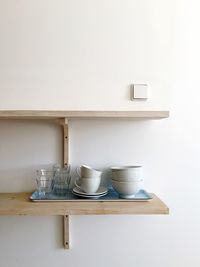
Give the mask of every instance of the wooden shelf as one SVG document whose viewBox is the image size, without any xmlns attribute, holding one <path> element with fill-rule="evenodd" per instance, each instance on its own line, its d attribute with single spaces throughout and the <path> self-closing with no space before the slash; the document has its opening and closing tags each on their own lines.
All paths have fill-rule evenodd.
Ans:
<svg viewBox="0 0 200 267">
<path fill-rule="evenodd" d="M 119 215 L 122 214 L 143 215 L 169 214 L 169 209 L 155 194 L 151 194 L 152 200 L 145 202 L 126 202 L 122 201 L 112 202 L 89 200 L 84 202 L 79 201 L 61 202 L 32 202 L 29 198 L 32 193 L 0 193 L 0 215 L 51 215 L 61 215 L 63 218 L 63 245 L 65 249 L 70 249 L 70 228 L 69 230 L 70 215 L 100 215 L 115 214 Z"/>
<path fill-rule="evenodd" d="M 63 215 L 90 215 L 113 214 L 168 214 L 169 210 L 167 206 L 154 194 L 150 194 L 153 196 L 153 199 L 147 202 L 125 202 L 121 201 L 115 202 L 97 201 L 93 201 L 95 200 L 83 202 L 79 201 L 61 202 L 50 202 L 36 203 L 29 200 L 31 193 L 0 193 L 0 215 Z"/>
<path fill-rule="evenodd" d="M 63 243 L 65 249 L 69 249 L 70 245 L 69 238 L 70 231 L 69 230 L 69 219 L 70 215 L 86 215 L 121 214 L 136 214 L 140 215 L 162 214 L 168 214 L 170 209 L 154 194 L 152 194 L 152 200 L 147 202 L 129 202 L 119 201 L 115 202 L 97 201 L 89 201 L 83 202 L 79 201 L 61 202 L 53 202 L 34 203 L 29 198 L 32 193 L 0 193 L 0 215 L 59 215 L 63 217 Z M 28 111 L 0 110 L 0 119 L 52 119 L 62 125 L 63 129 L 63 166 L 67 165 L 69 162 L 69 153 L 68 146 L 69 148 L 68 119 L 79 118 L 133 118 L 156 119 L 166 118 L 169 117 L 169 111 L 38 111 Z"/>
<path fill-rule="evenodd" d="M 70 119 L 71 118 L 136 118 L 157 119 L 168 118 L 169 116 L 169 111 L 60 111 L 32 110 L 0 110 L 0 119 L 21 119 L 49 119 L 66 118 Z"/>
</svg>

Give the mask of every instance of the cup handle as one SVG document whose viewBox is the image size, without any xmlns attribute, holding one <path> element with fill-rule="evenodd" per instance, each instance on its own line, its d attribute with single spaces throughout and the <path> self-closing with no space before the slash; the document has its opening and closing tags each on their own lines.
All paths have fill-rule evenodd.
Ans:
<svg viewBox="0 0 200 267">
<path fill-rule="evenodd" d="M 81 171 L 79 166 L 78 168 L 77 166 L 76 171 L 79 177 L 81 177 Z"/>
<path fill-rule="evenodd" d="M 79 183 L 76 182 L 80 179 L 76 179 L 75 182 L 75 186 L 80 189 L 81 189 L 81 186 L 77 184 Z"/>
</svg>

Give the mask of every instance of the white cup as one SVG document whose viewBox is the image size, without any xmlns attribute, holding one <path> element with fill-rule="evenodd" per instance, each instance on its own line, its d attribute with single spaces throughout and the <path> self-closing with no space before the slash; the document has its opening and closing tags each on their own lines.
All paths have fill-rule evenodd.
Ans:
<svg viewBox="0 0 200 267">
<path fill-rule="evenodd" d="M 95 193 L 98 189 L 100 185 L 101 179 L 100 177 L 96 178 L 92 178 L 94 179 L 88 178 L 80 178 L 76 180 L 75 181 L 75 186 L 77 187 L 84 192 L 89 194 L 90 193 Z"/>
<path fill-rule="evenodd" d="M 88 166 L 84 165 L 81 166 L 76 169 L 76 170 L 79 177 L 84 178 L 97 178 L 101 177 L 102 172 L 94 169 Z"/>
</svg>

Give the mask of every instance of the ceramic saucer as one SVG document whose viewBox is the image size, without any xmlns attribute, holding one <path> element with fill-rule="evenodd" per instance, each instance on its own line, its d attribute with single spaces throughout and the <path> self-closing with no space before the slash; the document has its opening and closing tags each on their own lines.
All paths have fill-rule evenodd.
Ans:
<svg viewBox="0 0 200 267">
<path fill-rule="evenodd" d="M 81 198 L 96 199 L 97 199 L 106 195 L 107 195 L 107 192 L 99 195 L 93 196 L 95 195 L 84 195 L 73 192 L 72 193 L 76 196 Z"/>
<path fill-rule="evenodd" d="M 98 192 L 92 193 L 86 193 L 84 192 L 80 189 L 76 187 L 73 188 L 72 192 L 76 194 L 77 196 L 77 194 L 81 196 L 92 197 L 90 196 L 95 197 L 104 195 L 108 193 L 108 189 L 104 187 L 101 186 L 97 191 Z"/>
</svg>

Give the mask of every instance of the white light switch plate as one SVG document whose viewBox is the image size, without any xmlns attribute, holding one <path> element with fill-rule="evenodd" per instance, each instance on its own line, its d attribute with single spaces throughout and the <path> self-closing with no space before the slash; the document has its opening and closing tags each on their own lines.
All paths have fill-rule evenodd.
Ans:
<svg viewBox="0 0 200 267">
<path fill-rule="evenodd" d="M 132 93 L 132 100 L 138 99 L 142 99 L 140 100 L 144 99 L 144 100 L 148 99 L 148 85 L 146 84 L 134 84 L 132 90 L 133 90 Z"/>
</svg>

